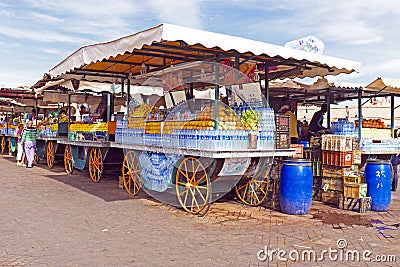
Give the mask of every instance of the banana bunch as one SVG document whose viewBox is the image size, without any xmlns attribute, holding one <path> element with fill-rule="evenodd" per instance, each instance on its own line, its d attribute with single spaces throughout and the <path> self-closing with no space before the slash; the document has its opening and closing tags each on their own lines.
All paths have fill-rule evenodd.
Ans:
<svg viewBox="0 0 400 267">
<path fill-rule="evenodd" d="M 259 114 L 257 111 L 250 109 L 242 112 L 241 117 L 241 121 L 242 123 L 247 129 L 252 130 L 256 130 L 258 129 L 258 125 L 261 119 Z"/>
</svg>

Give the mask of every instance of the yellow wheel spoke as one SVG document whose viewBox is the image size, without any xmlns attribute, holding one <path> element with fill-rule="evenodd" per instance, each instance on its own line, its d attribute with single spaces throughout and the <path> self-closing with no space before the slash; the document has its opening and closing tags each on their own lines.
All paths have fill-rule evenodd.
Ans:
<svg viewBox="0 0 400 267">
<path fill-rule="evenodd" d="M 238 191 L 242 190 L 243 188 L 247 186 L 247 183 L 244 184 L 237 188 Z"/>
<path fill-rule="evenodd" d="M 205 186 L 196 186 L 196 188 L 203 189 L 209 189 Z"/>
<path fill-rule="evenodd" d="M 257 200 L 257 203 L 261 202 L 260 199 L 259 199 L 257 194 L 255 190 L 254 191 L 254 187 L 252 193 Z"/>
<path fill-rule="evenodd" d="M 206 203 L 206 200 L 201 192 L 198 187 L 195 187 L 195 188 L 198 192 L 201 198 L 203 199 L 204 203 Z"/>
<path fill-rule="evenodd" d="M 200 209 L 199 206 L 199 205 L 196 198 L 196 194 L 194 189 L 191 189 L 193 198 L 194 201 L 198 210 Z"/>
<path fill-rule="evenodd" d="M 194 195 L 191 189 L 189 187 L 190 194 L 191 192 L 192 199 L 191 208 L 191 212 L 193 212 L 194 203 L 195 199 Z"/>
<path fill-rule="evenodd" d="M 178 173 L 179 172 L 184 176 L 185 176 L 188 182 L 190 181 L 189 177 L 184 173 L 183 173 L 181 169 L 178 169 Z"/>
<path fill-rule="evenodd" d="M 249 183 L 246 183 L 246 186 L 243 193 L 243 197 L 241 198 L 245 199 L 245 196 L 247 192 Z"/>
<path fill-rule="evenodd" d="M 197 182 L 197 184 L 201 184 L 200 183 L 204 178 L 206 178 L 206 173 L 204 173 L 204 174 Z"/>
<path fill-rule="evenodd" d="M 187 198 L 189 193 L 189 190 L 188 189 L 183 192 L 184 194 L 186 191 L 185 199 L 184 197 L 184 202 L 183 206 L 186 207 Z"/>
<path fill-rule="evenodd" d="M 187 167 L 186 160 L 184 162 L 185 166 L 185 170 L 186 174 L 185 176 L 188 180 L 189 181 L 190 181 Z"/>
</svg>

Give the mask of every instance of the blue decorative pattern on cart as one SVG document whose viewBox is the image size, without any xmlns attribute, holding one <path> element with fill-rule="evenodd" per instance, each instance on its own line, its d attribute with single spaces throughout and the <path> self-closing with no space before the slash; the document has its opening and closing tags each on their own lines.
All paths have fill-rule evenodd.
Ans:
<svg viewBox="0 0 400 267">
<path fill-rule="evenodd" d="M 144 151 L 139 154 L 139 158 L 141 169 L 140 173 L 144 186 L 148 189 L 156 191 L 161 192 L 165 191 L 168 187 L 170 183 L 174 167 L 179 158 L 179 155 L 172 154 L 154 153 Z"/>
</svg>

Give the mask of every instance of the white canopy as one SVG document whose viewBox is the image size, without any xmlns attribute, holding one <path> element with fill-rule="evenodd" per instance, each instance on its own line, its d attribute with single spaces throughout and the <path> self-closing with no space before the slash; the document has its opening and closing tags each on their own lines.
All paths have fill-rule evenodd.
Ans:
<svg viewBox="0 0 400 267">
<path fill-rule="evenodd" d="M 141 73 L 145 60 L 149 71 L 157 70 L 171 64 L 211 58 L 218 54 L 231 57 L 239 53 L 242 59 L 251 59 L 256 62 L 272 62 L 278 71 L 289 71 L 285 77 L 310 77 L 330 75 L 335 75 L 343 73 L 359 72 L 361 63 L 293 49 L 285 47 L 248 39 L 174 25 L 164 23 L 154 27 L 113 41 L 85 46 L 79 49 L 49 71 L 50 77 L 77 77 L 79 80 L 89 76 L 95 76 L 99 79 L 115 82 L 116 78 L 125 78 L 130 74 Z M 293 67 L 293 62 L 297 68 Z"/>
</svg>

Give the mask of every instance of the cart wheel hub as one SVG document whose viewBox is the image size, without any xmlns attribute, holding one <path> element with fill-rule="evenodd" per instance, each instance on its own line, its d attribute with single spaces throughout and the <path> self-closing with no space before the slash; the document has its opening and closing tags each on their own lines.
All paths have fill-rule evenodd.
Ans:
<svg viewBox="0 0 400 267">
<path fill-rule="evenodd" d="M 185 184 L 186 189 L 187 188 L 191 188 L 195 186 L 194 185 L 188 182 L 188 183 Z"/>
</svg>

